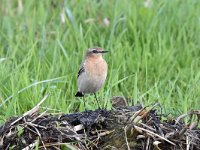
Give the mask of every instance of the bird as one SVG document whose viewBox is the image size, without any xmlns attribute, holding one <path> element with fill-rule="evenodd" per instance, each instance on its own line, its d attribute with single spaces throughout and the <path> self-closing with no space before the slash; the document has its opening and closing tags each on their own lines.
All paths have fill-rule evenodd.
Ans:
<svg viewBox="0 0 200 150">
<path fill-rule="evenodd" d="M 93 47 L 95 48 L 88 48 L 86 52 L 83 60 L 79 68 L 77 79 L 77 81 L 78 89 L 76 94 L 75 97 L 83 97 L 85 111 L 86 109 L 87 111 L 84 96 L 86 94 L 94 94 L 96 100 L 98 105 L 99 109 L 101 109 L 99 102 L 96 95 L 96 92 L 104 85 L 107 75 L 108 66 L 106 62 L 103 57 L 103 54 L 108 52 L 109 51 L 102 49 L 104 48 L 97 47 Z"/>
</svg>

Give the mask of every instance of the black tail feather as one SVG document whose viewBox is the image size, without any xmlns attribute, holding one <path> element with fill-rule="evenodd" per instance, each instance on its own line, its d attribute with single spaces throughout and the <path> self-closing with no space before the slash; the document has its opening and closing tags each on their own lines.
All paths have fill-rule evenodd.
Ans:
<svg viewBox="0 0 200 150">
<path fill-rule="evenodd" d="M 81 92 L 77 92 L 75 96 L 76 97 L 83 97 L 85 95 Z"/>
</svg>

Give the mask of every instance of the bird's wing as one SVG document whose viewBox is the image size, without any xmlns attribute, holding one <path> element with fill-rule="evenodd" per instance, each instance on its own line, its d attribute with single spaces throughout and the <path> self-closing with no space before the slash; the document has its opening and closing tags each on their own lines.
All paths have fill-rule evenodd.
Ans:
<svg viewBox="0 0 200 150">
<path fill-rule="evenodd" d="M 84 66 L 82 65 L 81 65 L 79 70 L 78 73 L 77 79 L 83 72 L 85 72 Z"/>
</svg>

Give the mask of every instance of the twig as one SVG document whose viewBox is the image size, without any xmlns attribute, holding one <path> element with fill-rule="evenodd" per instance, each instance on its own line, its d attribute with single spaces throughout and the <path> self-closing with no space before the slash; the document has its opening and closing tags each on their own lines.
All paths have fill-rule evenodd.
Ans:
<svg viewBox="0 0 200 150">
<path fill-rule="evenodd" d="M 85 127 L 81 124 L 75 126 L 74 125 L 73 130 L 76 132 L 81 130 Z"/>
<path fill-rule="evenodd" d="M 186 150 L 189 150 L 190 148 L 190 141 L 189 138 L 190 140 L 189 136 L 186 136 Z"/>
<path fill-rule="evenodd" d="M 45 95 L 43 99 L 33 108 L 29 111 L 24 114 L 25 116 L 30 115 L 31 115 L 36 112 L 39 108 L 40 105 L 48 98 L 49 94 Z"/>
<path fill-rule="evenodd" d="M 154 131 L 155 132 L 157 131 L 153 128 L 143 123 L 138 123 L 147 128 L 149 128 L 147 129 Z"/>
<path fill-rule="evenodd" d="M 143 108 L 136 112 L 135 113 L 130 119 L 130 122 L 133 122 L 134 121 L 136 117 L 140 115 L 142 111 L 146 109 L 146 107 Z"/>
<path fill-rule="evenodd" d="M 188 116 L 189 115 L 191 114 L 187 113 L 185 114 L 183 114 L 179 116 L 176 120 L 175 124 L 178 124 L 180 120 Z"/>
<path fill-rule="evenodd" d="M 75 145 L 73 145 L 70 143 L 64 143 L 60 142 L 62 143 L 46 143 L 46 147 L 55 146 L 65 145 L 67 148 L 75 149 L 79 150 L 78 149 Z"/>
<path fill-rule="evenodd" d="M 149 135 L 147 139 L 146 150 L 150 149 L 149 148 L 150 139 Z"/>
<path fill-rule="evenodd" d="M 199 141 L 200 143 L 200 139 L 197 137 L 195 137 L 195 136 L 188 133 L 186 133 L 186 136 L 190 136 L 189 137 Z"/>
<path fill-rule="evenodd" d="M 34 128 L 38 135 L 42 143 L 45 150 L 47 150 L 43 141 L 40 133 L 38 129 L 34 126 L 31 126 Z M 29 124 L 30 126 L 32 125 L 30 124 Z"/>
<path fill-rule="evenodd" d="M 153 132 L 138 126 L 134 125 L 136 127 L 139 129 L 149 133 L 160 138 L 160 139 L 164 140 L 169 143 L 175 146 L 176 144 L 165 138 Z"/>
<path fill-rule="evenodd" d="M 108 131 L 102 132 L 98 134 L 99 137 L 107 135 L 115 131 L 113 129 L 112 131 Z"/>
<path fill-rule="evenodd" d="M 150 106 L 150 105 L 144 107 L 138 111 L 130 118 L 130 122 L 133 122 L 133 120 L 136 125 L 140 120 L 148 115 L 150 111 L 158 105 L 160 104 L 158 103 L 154 103 L 156 104 L 150 104 L 153 105 L 150 109 L 143 114 L 141 116 L 142 111 L 146 109 L 146 108 Z M 136 117 L 140 116 L 138 115 L 141 115 L 140 118 L 139 118 L 136 120 L 135 121 Z"/>
<path fill-rule="evenodd" d="M 42 112 L 39 116 L 38 116 L 32 120 L 30 121 L 33 122 L 39 118 L 46 114 L 47 111 Z"/>
<path fill-rule="evenodd" d="M 31 122 L 26 122 L 25 124 L 36 127 L 44 129 L 48 129 L 44 126 L 40 126 L 42 125 L 35 124 Z"/>
<path fill-rule="evenodd" d="M 154 141 L 153 144 L 155 146 L 156 150 L 162 150 L 159 148 L 159 144 L 162 142 L 158 141 Z"/>
<path fill-rule="evenodd" d="M 28 150 L 32 149 L 37 145 L 38 141 L 34 141 L 36 142 L 30 144 L 21 150 Z"/>
<path fill-rule="evenodd" d="M 130 150 L 130 148 L 127 138 L 126 130 L 127 132 L 127 127 L 126 125 L 124 129 L 125 135 L 126 144 L 128 149 L 129 150 Z"/>
<path fill-rule="evenodd" d="M 192 115 L 196 114 L 198 118 L 198 115 L 200 115 L 200 110 L 193 110 L 185 114 L 180 115 L 176 120 L 175 124 L 179 123 L 180 120 L 190 115 Z"/>
<path fill-rule="evenodd" d="M 46 96 L 34 107 L 30 110 L 26 112 L 20 117 L 16 120 L 10 124 L 10 126 L 14 125 L 16 123 L 26 116 L 28 115 L 32 115 L 34 113 L 38 110 L 40 105 L 48 98 L 49 94 L 46 94 L 48 95 L 44 95 Z"/>
</svg>

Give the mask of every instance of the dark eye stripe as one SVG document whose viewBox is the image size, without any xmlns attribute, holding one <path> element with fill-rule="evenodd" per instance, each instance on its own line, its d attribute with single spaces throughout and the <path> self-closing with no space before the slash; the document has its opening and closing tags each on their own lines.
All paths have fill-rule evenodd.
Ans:
<svg viewBox="0 0 200 150">
<path fill-rule="evenodd" d="M 93 50 L 93 53 L 98 53 L 98 51 L 97 50 Z"/>
</svg>

